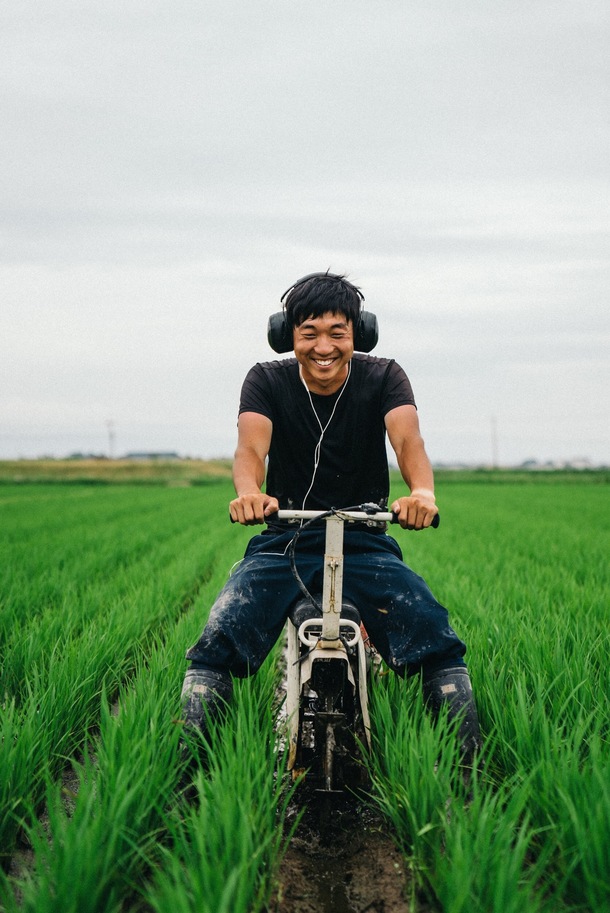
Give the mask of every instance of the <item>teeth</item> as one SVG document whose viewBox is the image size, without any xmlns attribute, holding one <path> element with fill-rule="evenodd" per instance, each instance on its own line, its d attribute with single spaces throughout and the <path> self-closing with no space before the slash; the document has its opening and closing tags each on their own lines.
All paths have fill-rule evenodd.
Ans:
<svg viewBox="0 0 610 913">
<path fill-rule="evenodd" d="M 329 359 L 325 360 L 315 360 L 315 363 L 321 366 L 327 366 L 331 365 L 333 360 L 332 359 Z"/>
</svg>

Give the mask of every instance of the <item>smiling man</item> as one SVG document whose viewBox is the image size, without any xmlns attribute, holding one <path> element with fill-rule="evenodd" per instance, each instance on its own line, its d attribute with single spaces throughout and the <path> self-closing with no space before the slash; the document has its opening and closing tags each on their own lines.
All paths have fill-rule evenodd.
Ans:
<svg viewBox="0 0 610 913">
<path fill-rule="evenodd" d="M 186 725 L 202 730 L 232 690 L 232 677 L 255 674 L 281 633 L 289 610 L 302 594 L 290 568 L 288 550 L 294 531 L 274 516 L 279 508 L 327 509 L 352 507 L 371 502 L 387 509 L 389 486 L 386 436 L 394 451 L 407 491 L 390 505 L 402 528 L 421 530 L 429 526 L 437 515 L 432 468 L 422 440 L 412 388 L 404 371 L 394 360 L 368 355 L 377 340 L 375 317 L 362 311 L 363 294 L 342 276 L 317 272 L 297 281 L 282 297 L 284 312 L 270 320 L 270 343 L 277 352 L 294 351 L 294 357 L 256 364 L 247 375 L 242 388 L 233 475 L 236 497 L 229 505 L 232 520 L 246 525 L 267 523 L 267 530 L 251 539 L 243 559 L 212 606 L 208 622 L 198 642 L 186 652 L 191 664 L 184 681 L 183 696 Z M 366 630 L 389 667 L 399 675 L 421 675 L 425 699 L 435 714 L 446 701 L 450 716 L 460 715 L 459 729 L 465 761 L 470 762 L 480 743 L 476 709 L 464 660 L 465 646 L 449 624 L 447 610 L 436 600 L 423 580 L 404 564 L 398 543 L 383 530 L 355 524 L 345 528 L 344 596 L 359 606 Z M 298 571 L 308 591 L 321 588 L 325 532 L 323 526 L 304 529 L 299 538 Z"/>
</svg>

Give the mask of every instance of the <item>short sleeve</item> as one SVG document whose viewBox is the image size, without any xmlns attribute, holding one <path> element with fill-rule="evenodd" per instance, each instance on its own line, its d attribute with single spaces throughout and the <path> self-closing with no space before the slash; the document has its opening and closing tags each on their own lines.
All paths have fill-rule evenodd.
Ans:
<svg viewBox="0 0 610 913">
<path fill-rule="evenodd" d="M 394 361 L 391 361 L 386 372 L 382 392 L 382 403 L 381 405 L 383 417 L 393 409 L 405 405 L 416 405 L 412 388 L 410 381 L 402 367 Z"/>
<path fill-rule="evenodd" d="M 254 412 L 264 415 L 273 421 L 273 413 L 272 392 L 268 377 L 261 365 L 257 364 L 248 372 L 242 386 L 239 408 L 239 415 L 243 412 Z"/>
</svg>

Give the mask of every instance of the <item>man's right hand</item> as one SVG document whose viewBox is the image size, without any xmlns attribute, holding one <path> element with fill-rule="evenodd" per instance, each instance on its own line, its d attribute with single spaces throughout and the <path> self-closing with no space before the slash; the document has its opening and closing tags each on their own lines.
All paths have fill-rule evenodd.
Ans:
<svg viewBox="0 0 610 913">
<path fill-rule="evenodd" d="M 250 525 L 261 524 L 265 522 L 266 517 L 275 512 L 279 509 L 279 504 L 277 499 L 265 493 L 255 492 L 256 493 L 244 494 L 231 501 L 229 507 L 231 519 L 244 525 Z"/>
</svg>

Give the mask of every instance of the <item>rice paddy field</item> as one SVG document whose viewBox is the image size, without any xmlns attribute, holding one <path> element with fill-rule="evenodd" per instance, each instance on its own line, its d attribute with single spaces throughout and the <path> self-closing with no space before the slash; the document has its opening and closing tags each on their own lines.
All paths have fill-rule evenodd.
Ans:
<svg viewBox="0 0 610 913">
<path fill-rule="evenodd" d="M 235 701 L 214 733 L 207 767 L 196 771 L 194 795 L 182 795 L 180 688 L 185 669 L 184 651 L 198 636 L 212 601 L 253 531 L 227 522 L 232 486 L 223 473 L 186 475 L 113 479 L 47 477 L 0 475 L 0 909 L 33 913 L 271 913 L 282 908 L 284 861 L 293 832 L 294 787 L 288 782 L 277 724 L 280 647 L 254 679 L 238 682 Z M 467 786 L 456 773 L 457 745 L 445 721 L 433 727 L 422 706 L 418 683 L 382 674 L 371 691 L 374 751 L 367 760 L 372 784 L 367 802 L 398 851 L 404 882 L 402 910 L 453 913 L 603 913 L 610 910 L 610 623 L 608 576 L 610 492 L 604 473 L 535 475 L 441 476 L 437 487 L 442 519 L 439 531 L 395 532 L 409 564 L 426 578 L 468 646 L 468 659 L 485 741 L 481 770 Z M 391 910 L 381 895 L 369 912 Z"/>
</svg>

